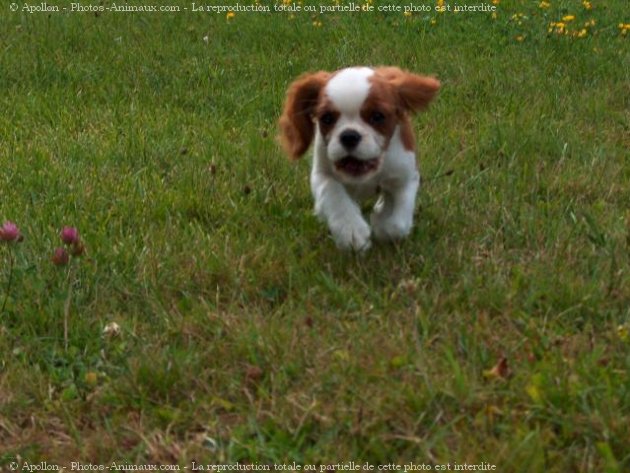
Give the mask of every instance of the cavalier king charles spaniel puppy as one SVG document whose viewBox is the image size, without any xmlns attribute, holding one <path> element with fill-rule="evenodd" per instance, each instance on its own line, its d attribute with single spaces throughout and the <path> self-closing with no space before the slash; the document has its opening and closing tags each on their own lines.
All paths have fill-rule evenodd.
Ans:
<svg viewBox="0 0 630 473">
<path fill-rule="evenodd" d="M 394 67 L 352 67 L 333 72 L 320 72 L 304 74 L 289 86 L 283 113 L 280 120 L 280 140 L 287 154 L 295 160 L 305 153 L 314 139 L 314 154 L 310 181 L 315 203 L 315 213 L 326 222 L 338 247 L 343 249 L 364 250 L 369 249 L 371 234 L 376 240 L 389 241 L 402 239 L 410 233 L 412 227 L 415 199 L 420 183 L 420 178 L 415 155 L 415 140 L 410 121 L 410 114 L 426 107 L 440 89 L 440 82 L 434 78 L 413 74 Z M 359 203 L 362 199 L 379 194 L 370 217 L 371 227 L 363 217 Z"/>
</svg>

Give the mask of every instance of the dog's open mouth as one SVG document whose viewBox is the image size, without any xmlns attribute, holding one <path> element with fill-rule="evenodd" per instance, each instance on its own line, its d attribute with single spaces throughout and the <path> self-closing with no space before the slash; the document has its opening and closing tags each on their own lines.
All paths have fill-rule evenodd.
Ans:
<svg viewBox="0 0 630 473">
<path fill-rule="evenodd" d="M 362 160 L 351 156 L 347 156 L 335 162 L 335 168 L 339 171 L 355 177 L 362 176 L 378 169 L 379 165 L 379 159 L 375 158 L 367 160 Z"/>
</svg>

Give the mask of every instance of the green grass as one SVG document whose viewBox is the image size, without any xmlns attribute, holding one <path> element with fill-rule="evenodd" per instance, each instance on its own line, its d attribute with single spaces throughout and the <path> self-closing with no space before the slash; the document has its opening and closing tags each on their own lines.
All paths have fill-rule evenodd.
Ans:
<svg viewBox="0 0 630 473">
<path fill-rule="evenodd" d="M 575 0 L 551 0 L 547 10 L 538 1 L 501 1 L 496 20 L 485 14 L 295 14 L 192 14 L 31 14 L 0 8 L 0 220 L 16 221 L 25 241 L 0 247 L 0 302 L 7 296 L 6 310 L 0 315 L 0 465 L 16 461 L 180 464 L 233 462 L 323 464 L 342 462 L 444 464 L 488 462 L 502 472 L 618 472 L 630 470 L 630 209 L 630 40 L 617 25 L 630 22 L 626 2 L 593 2 L 591 11 Z M 289 164 L 274 140 L 286 85 L 305 70 L 334 69 L 351 64 L 391 64 L 440 77 L 444 88 L 430 109 L 415 120 L 423 181 L 413 234 L 399 245 L 377 245 L 364 256 L 340 253 L 312 212 L 307 159 Z M 78 226 L 88 252 L 65 267 L 55 267 L 50 261 L 62 225 Z M 547 29 L 570 13 L 566 36 Z M 103 337 L 103 328 L 112 321 L 121 326 L 119 337 Z M 504 357 L 510 374 L 497 377 L 491 369 Z M 584 38 L 574 36 L 590 18 L 597 20 Z M 11 257 L 14 261 L 11 289 L 6 292 Z"/>
</svg>

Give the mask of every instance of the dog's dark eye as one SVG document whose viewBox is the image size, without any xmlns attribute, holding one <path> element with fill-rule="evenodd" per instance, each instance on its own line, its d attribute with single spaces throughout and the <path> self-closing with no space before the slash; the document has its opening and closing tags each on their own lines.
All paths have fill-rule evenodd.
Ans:
<svg viewBox="0 0 630 473">
<path fill-rule="evenodd" d="M 336 120 L 336 118 L 334 114 L 330 112 L 326 112 L 320 116 L 320 122 L 325 125 L 333 125 Z"/>
<path fill-rule="evenodd" d="M 382 112 L 378 111 L 374 111 L 370 116 L 370 123 L 377 125 L 382 124 L 385 120 L 385 116 Z"/>
</svg>

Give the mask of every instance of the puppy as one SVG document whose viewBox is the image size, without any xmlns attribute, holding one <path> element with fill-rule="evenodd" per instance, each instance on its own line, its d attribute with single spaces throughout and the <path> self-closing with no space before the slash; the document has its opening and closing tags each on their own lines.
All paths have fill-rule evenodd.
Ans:
<svg viewBox="0 0 630 473">
<path fill-rule="evenodd" d="M 324 71 L 302 75 L 289 87 L 283 112 L 280 121 L 280 141 L 290 158 L 297 159 L 304 154 L 314 139 L 314 155 L 310 180 L 315 203 L 315 213 L 326 222 L 338 247 L 343 249 L 366 250 L 371 246 L 371 233 L 376 240 L 387 241 L 399 240 L 407 236 L 412 228 L 415 199 L 420 183 L 415 154 L 415 140 L 410 121 L 409 115 L 426 107 L 440 89 L 440 82 L 434 78 L 413 74 L 394 67 L 351 67 L 331 73 Z M 362 215 L 358 201 L 379 194 L 370 218 L 371 228 Z"/>
</svg>

